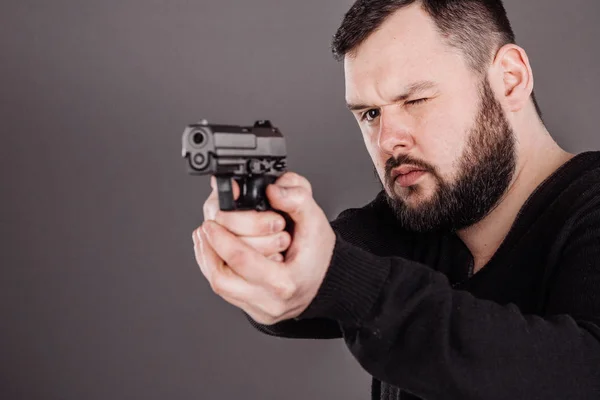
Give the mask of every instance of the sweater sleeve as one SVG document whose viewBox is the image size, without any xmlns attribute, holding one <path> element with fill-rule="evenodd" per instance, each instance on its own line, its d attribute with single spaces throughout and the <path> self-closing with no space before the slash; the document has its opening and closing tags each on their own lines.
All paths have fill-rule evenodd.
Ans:
<svg viewBox="0 0 600 400">
<path fill-rule="evenodd" d="M 246 313 L 242 311 L 252 326 L 260 332 L 272 336 L 293 339 L 335 339 L 341 337 L 341 332 L 338 323 L 334 320 L 323 318 L 318 318 L 298 320 L 294 319 L 285 320 L 271 325 L 267 325 L 261 324 L 255 321 Z"/>
<path fill-rule="evenodd" d="M 548 302 L 550 308 L 547 316 L 522 314 L 514 304 L 501 305 L 492 301 L 476 298 L 470 293 L 452 288 L 445 275 L 419 263 L 402 258 L 376 256 L 347 242 L 338 235 L 330 267 L 315 299 L 299 318 L 327 317 L 339 321 L 348 348 L 364 369 L 374 377 L 425 399 L 583 399 L 600 398 L 600 253 L 600 212 L 595 212 L 567 240 L 560 262 L 559 272 Z"/>
</svg>

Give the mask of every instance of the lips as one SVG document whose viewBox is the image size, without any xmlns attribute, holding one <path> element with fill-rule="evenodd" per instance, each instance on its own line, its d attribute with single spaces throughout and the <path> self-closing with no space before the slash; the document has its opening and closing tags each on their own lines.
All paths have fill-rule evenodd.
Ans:
<svg viewBox="0 0 600 400">
<path fill-rule="evenodd" d="M 417 181 L 427 172 L 422 170 L 418 171 L 419 170 L 413 170 L 413 171 L 403 175 L 398 175 L 398 177 L 394 181 L 402 187 L 408 187 L 413 185 L 417 183 Z"/>
<path fill-rule="evenodd" d="M 405 165 L 392 170 L 392 179 L 394 180 L 400 175 L 405 175 L 411 172 L 418 171 L 424 171 L 422 168 L 414 166 Z"/>
</svg>

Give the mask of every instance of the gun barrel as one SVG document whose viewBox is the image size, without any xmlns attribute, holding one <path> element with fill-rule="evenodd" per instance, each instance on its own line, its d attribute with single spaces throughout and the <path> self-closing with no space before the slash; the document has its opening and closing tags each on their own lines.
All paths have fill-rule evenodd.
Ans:
<svg viewBox="0 0 600 400">
<path fill-rule="evenodd" d="M 193 174 L 208 175 L 224 174 L 239 175 L 264 174 L 281 175 L 285 170 L 285 159 L 287 155 L 285 141 L 280 131 L 271 125 L 269 121 L 257 121 L 254 126 L 245 126 L 209 124 L 204 121 L 200 123 L 187 126 L 182 137 L 182 156 L 188 159 L 189 172 Z"/>
</svg>

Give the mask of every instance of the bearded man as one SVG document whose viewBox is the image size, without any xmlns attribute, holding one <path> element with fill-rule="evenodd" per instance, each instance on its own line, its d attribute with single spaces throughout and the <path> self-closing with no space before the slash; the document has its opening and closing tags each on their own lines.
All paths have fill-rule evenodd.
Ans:
<svg viewBox="0 0 600 400">
<path fill-rule="evenodd" d="M 501 0 L 359 0 L 349 9 L 333 41 L 333 55 L 344 63 L 347 104 L 358 123 L 382 189 L 366 206 L 346 210 L 330 222 L 313 198 L 309 181 L 290 171 L 266 189 L 271 206 L 290 215 L 296 224 L 292 236 L 283 229 L 284 218 L 274 212 L 220 212 L 215 187 L 204 207 L 205 221 L 193 234 L 196 258 L 213 291 L 243 310 L 254 327 L 269 335 L 292 338 L 343 338 L 353 356 L 372 377 L 371 399 L 588 399 L 600 397 L 600 152 L 569 153 L 560 148 L 546 129 L 533 92 L 533 73 L 525 51 L 517 45 Z"/>
</svg>

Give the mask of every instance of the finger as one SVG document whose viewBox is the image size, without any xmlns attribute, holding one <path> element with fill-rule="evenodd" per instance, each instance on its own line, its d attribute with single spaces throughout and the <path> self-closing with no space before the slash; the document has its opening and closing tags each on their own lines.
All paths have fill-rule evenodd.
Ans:
<svg viewBox="0 0 600 400">
<path fill-rule="evenodd" d="M 274 318 L 278 318 L 286 312 L 290 311 L 281 301 L 280 292 L 266 289 L 249 283 L 227 266 L 214 250 L 208 241 L 204 231 L 201 226 L 193 234 L 194 247 L 197 261 L 206 277 L 210 277 L 209 282 L 212 290 L 221 297 L 231 304 L 245 311 L 257 321 L 269 321 L 274 322 Z M 283 259 L 281 254 L 276 254 L 275 261 Z"/>
<path fill-rule="evenodd" d="M 269 259 L 276 262 L 283 262 L 284 258 L 284 256 L 280 253 L 276 253 L 266 257 Z"/>
<path fill-rule="evenodd" d="M 209 220 L 214 220 L 217 212 L 219 211 L 219 207 L 218 194 L 214 189 L 205 202 L 203 206 L 203 211 L 204 221 Z"/>
<path fill-rule="evenodd" d="M 217 189 L 216 182 L 216 178 L 213 174 L 210 179 L 210 183 L 212 190 L 209 196 L 203 205 L 203 211 L 204 221 L 209 220 L 215 220 L 217 214 L 220 210 L 219 201 L 219 193 Z M 239 198 L 240 194 L 240 188 L 236 181 L 230 178 L 232 182 L 233 196 L 235 201 Z"/>
<path fill-rule="evenodd" d="M 293 312 L 282 300 L 282 296 L 290 296 L 277 288 L 266 288 L 251 284 L 238 275 L 233 269 L 229 268 L 212 248 L 204 231 L 201 226 L 193 233 L 196 257 L 206 276 L 210 277 L 209 282 L 213 291 L 229 303 L 247 312 L 256 321 L 262 321 L 272 323 L 286 313 Z M 274 261 L 283 260 L 281 254 L 273 254 Z M 213 268 L 214 265 L 221 265 L 217 268 Z"/>
<path fill-rule="evenodd" d="M 292 283 L 279 264 L 267 258 L 249 246 L 232 233 L 214 221 L 207 221 L 202 225 L 210 244 L 223 261 L 239 275 L 249 282 L 257 284 L 271 291 L 274 291 L 284 296 L 293 290 Z"/>
<path fill-rule="evenodd" d="M 211 287 L 214 292 L 229 301 L 229 299 L 235 299 L 237 303 L 236 305 L 244 303 L 247 299 L 251 299 L 256 290 L 251 284 L 238 275 L 230 268 L 225 263 L 214 250 L 208 241 L 206 235 L 201 227 L 194 231 L 194 250 L 196 260 L 203 274 L 209 282 Z"/>
<path fill-rule="evenodd" d="M 214 271 L 216 271 L 225 268 L 225 263 L 211 247 L 201 227 L 200 227 L 193 231 L 194 251 L 196 261 L 202 273 L 209 282 L 211 282 Z"/>
<path fill-rule="evenodd" d="M 285 227 L 285 219 L 279 214 L 273 211 L 266 211 L 247 210 L 243 211 L 217 211 L 214 221 L 225 227 L 237 236 L 264 236 L 283 231 Z"/>
<path fill-rule="evenodd" d="M 238 236 L 238 238 L 257 251 L 262 255 L 267 256 L 287 250 L 291 242 L 291 237 L 289 233 L 284 231 L 276 234 L 265 236 Z"/>
<path fill-rule="evenodd" d="M 239 198 L 241 191 L 239 185 L 235 179 L 231 178 L 229 178 L 232 184 L 233 197 L 235 201 Z M 216 176 L 212 175 L 210 180 L 210 184 L 213 191 L 218 193 L 216 182 Z"/>
</svg>

